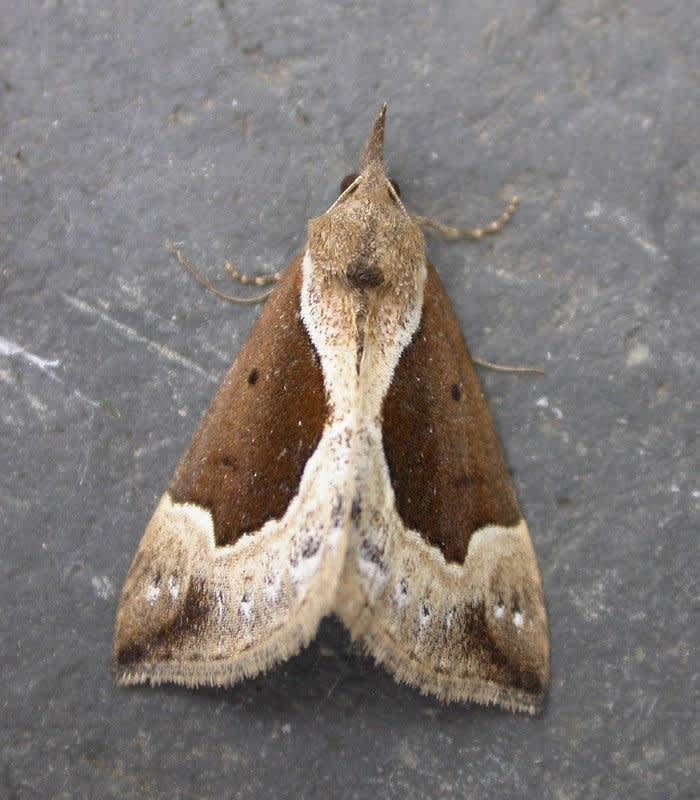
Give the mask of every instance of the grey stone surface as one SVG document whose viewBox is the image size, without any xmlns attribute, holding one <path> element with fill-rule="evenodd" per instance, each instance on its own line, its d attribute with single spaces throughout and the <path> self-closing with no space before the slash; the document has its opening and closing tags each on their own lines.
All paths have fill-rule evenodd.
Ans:
<svg viewBox="0 0 700 800">
<path fill-rule="evenodd" d="M 700 214 L 700 12 L 694 0 L 402 3 L 334 2 L 11 2 L 0 1 L 0 662 L 2 666 L 0 795 L 4 798 L 690 798 L 698 795 L 698 482 L 697 425 Z M 179 240 L 213 278 L 227 256 L 247 271 L 279 269 L 303 242 L 306 219 L 327 207 L 342 176 L 353 168 L 371 120 L 382 100 L 389 101 L 388 162 L 410 207 L 460 224 L 477 223 L 497 214 L 512 191 L 525 198 L 516 219 L 498 239 L 479 245 L 429 244 L 474 351 L 487 359 L 546 365 L 546 378 L 482 375 L 540 558 L 551 620 L 553 681 L 546 713 L 536 720 L 478 707 L 443 707 L 400 685 L 353 650 L 339 625 L 328 620 L 311 648 L 271 673 L 227 691 L 116 690 L 106 673 L 117 595 L 142 530 L 207 402 L 258 312 L 230 306 L 201 291 L 162 248 L 165 239 Z"/>
</svg>

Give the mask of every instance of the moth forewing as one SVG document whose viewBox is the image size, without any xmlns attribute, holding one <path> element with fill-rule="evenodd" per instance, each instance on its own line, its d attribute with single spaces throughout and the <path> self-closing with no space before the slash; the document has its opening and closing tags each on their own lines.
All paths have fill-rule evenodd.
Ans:
<svg viewBox="0 0 700 800">
<path fill-rule="evenodd" d="M 432 222 L 408 213 L 385 170 L 383 156 L 385 110 L 383 106 L 365 146 L 359 173 L 350 176 L 334 205 L 309 223 L 307 246 L 281 276 L 248 340 L 225 378 L 147 528 L 124 585 L 115 631 L 114 672 L 119 683 L 232 684 L 294 654 L 314 636 L 321 617 L 334 611 L 374 657 L 402 680 L 442 699 L 496 703 L 513 710 L 537 711 L 547 690 L 549 666 L 547 621 L 538 567 L 483 394 L 457 320 L 435 270 L 427 261 L 421 225 Z"/>
</svg>

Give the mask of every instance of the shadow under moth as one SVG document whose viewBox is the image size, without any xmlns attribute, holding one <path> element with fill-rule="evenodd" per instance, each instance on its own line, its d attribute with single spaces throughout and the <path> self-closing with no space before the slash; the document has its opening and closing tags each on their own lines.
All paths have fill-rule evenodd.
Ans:
<svg viewBox="0 0 700 800">
<path fill-rule="evenodd" d="M 445 701 L 473 701 L 533 713 L 540 709 L 549 681 L 548 625 L 537 562 L 475 369 L 445 289 L 427 257 L 422 227 L 434 228 L 452 238 L 476 238 L 499 231 L 512 215 L 516 202 L 491 225 L 462 232 L 408 212 L 383 165 L 385 105 L 366 143 L 359 173 L 345 179 L 339 197 L 325 213 L 309 222 L 305 249 L 280 275 L 249 338 L 232 365 L 149 522 L 125 582 L 116 618 L 113 669 L 118 684 L 230 685 L 266 670 L 309 644 L 325 614 L 335 613 L 372 656 L 399 679 Z"/>
</svg>

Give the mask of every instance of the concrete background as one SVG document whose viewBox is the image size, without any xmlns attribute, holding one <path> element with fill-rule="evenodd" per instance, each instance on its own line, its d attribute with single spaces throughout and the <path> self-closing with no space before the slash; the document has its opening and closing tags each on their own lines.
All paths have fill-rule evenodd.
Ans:
<svg viewBox="0 0 700 800">
<path fill-rule="evenodd" d="M 0 659 L 2 669 L 0 797 L 6 798 L 690 798 L 698 795 L 698 483 L 697 427 L 700 212 L 700 10 L 693 0 L 390 2 L 41 2 L 0 2 Z M 247 272 L 279 269 L 303 243 L 306 220 L 328 206 L 343 175 L 354 168 L 371 120 L 383 100 L 389 101 L 387 160 L 409 207 L 456 223 L 475 224 L 498 214 L 513 191 L 524 197 L 518 216 L 498 238 L 480 245 L 429 244 L 475 353 L 498 361 L 546 365 L 546 378 L 482 374 L 540 559 L 551 620 L 553 681 L 546 713 L 536 720 L 479 707 L 443 707 L 406 689 L 354 652 L 339 624 L 328 620 L 310 649 L 269 674 L 228 691 L 116 690 L 106 671 L 118 592 L 142 531 L 214 389 L 245 337 L 258 310 L 228 305 L 201 291 L 163 248 L 164 239 L 183 241 L 190 256 L 227 289 L 220 266 L 229 257 Z"/>
</svg>

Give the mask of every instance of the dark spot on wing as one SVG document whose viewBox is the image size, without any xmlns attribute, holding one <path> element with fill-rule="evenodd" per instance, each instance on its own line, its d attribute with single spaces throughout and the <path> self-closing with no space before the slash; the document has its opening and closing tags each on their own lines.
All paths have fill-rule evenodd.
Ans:
<svg viewBox="0 0 700 800">
<path fill-rule="evenodd" d="M 319 537 L 309 537 L 303 542 L 301 553 L 302 558 L 307 559 L 313 557 L 319 550 L 321 542 Z"/>
<path fill-rule="evenodd" d="M 136 643 L 132 643 L 121 648 L 117 654 L 116 660 L 118 667 L 127 667 L 133 664 L 143 661 L 146 655 L 145 648 L 141 645 Z"/>
<path fill-rule="evenodd" d="M 190 580 L 187 592 L 175 618 L 150 631 L 139 631 L 139 642 L 128 641 L 119 648 L 115 659 L 117 667 L 127 667 L 150 659 L 165 660 L 172 658 L 173 653 L 189 638 L 197 635 L 210 611 L 205 588 L 201 581 Z"/>
<path fill-rule="evenodd" d="M 331 513 L 332 526 L 337 527 L 341 526 L 343 515 L 343 499 L 341 495 L 337 493 Z"/>
<path fill-rule="evenodd" d="M 381 572 L 386 572 L 387 568 L 383 559 L 384 551 L 369 539 L 365 538 L 361 543 L 360 548 L 360 557 L 365 561 L 371 562 L 379 568 Z"/>
<path fill-rule="evenodd" d="M 463 472 L 454 480 L 453 484 L 455 488 L 462 488 L 466 489 L 472 486 L 475 482 L 474 478 L 469 475 L 465 472 Z"/>
</svg>

